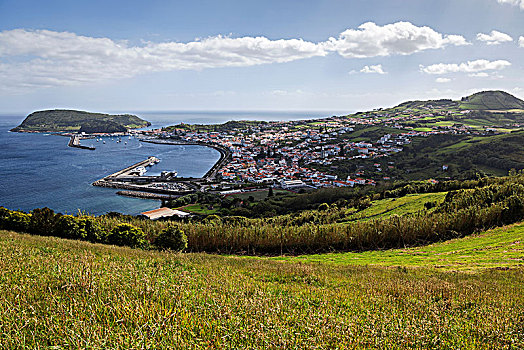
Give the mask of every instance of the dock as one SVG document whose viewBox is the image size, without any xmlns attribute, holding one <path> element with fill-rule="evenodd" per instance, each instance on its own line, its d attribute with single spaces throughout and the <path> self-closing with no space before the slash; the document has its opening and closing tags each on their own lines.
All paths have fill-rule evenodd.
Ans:
<svg viewBox="0 0 524 350">
<path fill-rule="evenodd" d="M 80 139 L 81 139 L 80 135 L 72 135 L 70 138 L 68 145 L 70 147 L 78 148 L 82 149 L 95 150 L 96 148 L 94 147 L 82 145 L 80 143 Z"/>
<path fill-rule="evenodd" d="M 149 166 L 152 162 L 153 164 L 159 162 L 159 158 L 152 156 L 147 158 L 147 159 L 134 164 L 122 170 L 118 171 L 103 178 L 102 180 L 113 180 L 117 178 L 118 177 L 124 176 L 128 176 L 130 172 L 138 167 L 142 166 L 144 167 Z"/>
</svg>

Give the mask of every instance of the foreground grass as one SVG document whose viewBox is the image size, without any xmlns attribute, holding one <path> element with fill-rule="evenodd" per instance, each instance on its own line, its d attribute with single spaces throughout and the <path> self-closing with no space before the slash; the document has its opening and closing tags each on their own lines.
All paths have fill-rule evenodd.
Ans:
<svg viewBox="0 0 524 350">
<path fill-rule="evenodd" d="M 504 349 L 524 347 L 524 270 L 518 269 L 509 271 L 485 270 L 474 274 L 441 272 L 433 270 L 294 263 L 199 254 L 177 254 L 143 251 L 0 231 L 0 338 L 2 348 L 289 348 L 365 348 Z"/>
<path fill-rule="evenodd" d="M 485 269 L 503 269 L 524 267 L 524 223 L 495 229 L 479 234 L 421 247 L 405 249 L 395 249 L 383 251 L 369 251 L 357 253 L 337 253 L 308 255 L 293 257 L 277 257 L 271 259 L 293 262 L 318 262 L 341 265 L 370 265 L 390 267 L 394 266 L 435 268 L 448 271 L 465 271 L 474 272 Z"/>
</svg>

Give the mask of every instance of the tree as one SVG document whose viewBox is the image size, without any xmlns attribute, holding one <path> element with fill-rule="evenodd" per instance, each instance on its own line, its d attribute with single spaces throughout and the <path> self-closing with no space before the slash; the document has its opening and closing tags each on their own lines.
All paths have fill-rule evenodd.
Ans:
<svg viewBox="0 0 524 350">
<path fill-rule="evenodd" d="M 51 236 L 55 234 L 55 226 L 60 214 L 55 214 L 53 210 L 49 208 L 45 207 L 43 208 L 34 209 L 31 213 L 31 225 L 30 229 L 32 233 L 39 234 L 37 235 Z"/>
</svg>

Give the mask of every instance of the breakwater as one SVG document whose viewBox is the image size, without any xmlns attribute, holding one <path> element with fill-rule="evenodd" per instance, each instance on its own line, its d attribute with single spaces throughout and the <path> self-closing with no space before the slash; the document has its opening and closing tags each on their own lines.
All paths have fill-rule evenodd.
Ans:
<svg viewBox="0 0 524 350">
<path fill-rule="evenodd" d="M 122 191 L 119 191 L 115 193 L 122 196 L 124 196 L 138 198 L 149 199 L 164 200 L 168 200 L 180 197 L 182 195 L 168 195 L 164 194 L 152 193 L 137 191 L 133 191 L 126 190 Z"/>
<path fill-rule="evenodd" d="M 70 147 L 78 148 L 82 149 L 93 150 L 97 149 L 94 147 L 81 145 L 80 142 L 80 136 L 78 135 L 72 135 L 70 138 L 68 145 Z"/>
<path fill-rule="evenodd" d="M 103 178 L 103 180 L 107 180 L 116 178 L 120 176 L 124 176 L 128 173 L 137 168 L 137 167 L 144 166 L 144 167 L 150 165 L 151 163 L 155 163 L 159 161 L 159 159 L 153 156 L 147 158 L 147 159 L 134 164 L 121 170 L 107 176 Z"/>
<path fill-rule="evenodd" d="M 125 190 L 117 192 L 119 195 L 138 198 L 166 200 L 203 190 L 205 184 L 215 180 L 220 169 L 231 160 L 231 152 L 227 149 L 219 145 L 212 144 L 201 142 L 187 142 L 167 141 L 155 139 L 156 140 L 139 140 L 147 143 L 173 145 L 194 145 L 203 146 L 215 149 L 219 152 L 220 157 L 206 173 L 203 177 L 197 178 L 188 177 L 180 178 L 163 174 L 160 176 L 145 176 L 141 174 L 136 174 L 137 168 L 144 167 L 157 163 L 159 160 L 155 157 L 150 157 L 107 176 L 92 183 L 93 186 Z"/>
<path fill-rule="evenodd" d="M 185 190 L 175 189 L 169 189 L 156 187 L 152 187 L 148 186 L 121 182 L 101 179 L 92 183 L 93 186 L 108 188 L 120 189 L 137 191 L 161 194 L 174 195 L 183 195 L 193 193 L 194 189 L 189 187 Z"/>
</svg>

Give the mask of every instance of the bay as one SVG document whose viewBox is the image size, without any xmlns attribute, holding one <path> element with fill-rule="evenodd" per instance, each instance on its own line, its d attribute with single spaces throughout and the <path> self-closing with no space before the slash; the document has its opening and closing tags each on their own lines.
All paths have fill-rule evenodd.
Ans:
<svg viewBox="0 0 524 350">
<path fill-rule="evenodd" d="M 117 138 L 105 137 L 105 142 L 93 140 L 83 140 L 82 144 L 96 146 L 94 151 L 67 147 L 68 138 L 54 135 L 42 134 L 13 133 L 8 131 L 23 121 L 23 116 L 5 116 L 0 116 L 0 205 L 10 209 L 29 211 L 35 208 L 48 207 L 58 212 L 75 214 L 79 210 L 94 215 L 98 215 L 113 211 L 132 215 L 160 207 L 160 201 L 123 197 L 115 194 L 116 190 L 91 186 L 91 183 L 105 176 L 151 156 L 159 157 L 162 161 L 148 170 L 148 175 L 156 175 L 163 171 L 178 171 L 180 177 L 199 177 L 205 174 L 219 158 L 219 153 L 211 148 L 192 145 L 163 145 L 144 143 L 134 138 L 123 137 L 121 142 L 117 144 Z M 304 112 L 140 112 L 134 113 L 152 122 L 151 129 L 178 123 L 199 124 L 220 123 L 230 120 L 282 120 L 316 118 L 331 115 L 321 112 L 308 113 Z"/>
</svg>

